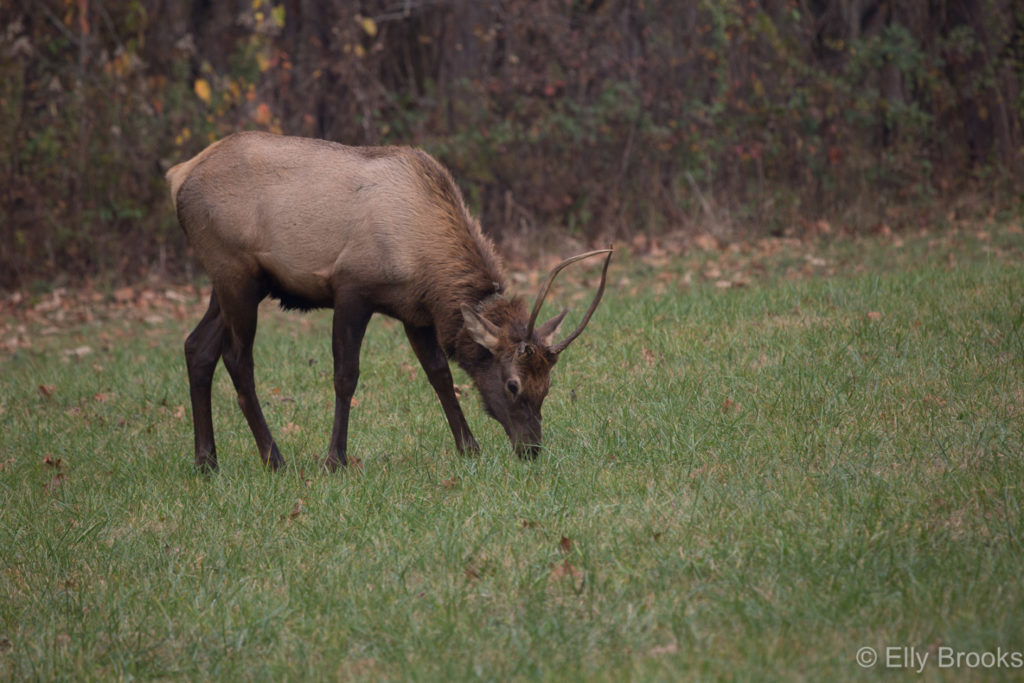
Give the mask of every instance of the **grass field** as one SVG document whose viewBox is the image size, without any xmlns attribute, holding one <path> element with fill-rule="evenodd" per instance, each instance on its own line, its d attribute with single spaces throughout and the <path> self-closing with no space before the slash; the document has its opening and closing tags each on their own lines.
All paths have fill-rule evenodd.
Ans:
<svg viewBox="0 0 1024 683">
<path fill-rule="evenodd" d="M 637 256 L 620 249 L 601 310 L 556 368 L 544 413 L 546 450 L 535 463 L 516 460 L 499 425 L 485 417 L 470 389 L 463 401 L 483 453 L 475 460 L 457 456 L 443 415 L 397 324 L 379 318 L 370 325 L 352 420 L 350 451 L 362 464 L 336 476 L 319 473 L 332 419 L 328 316 L 264 311 L 256 348 L 257 382 L 269 421 L 290 467 L 281 475 L 263 471 L 223 367 L 215 377 L 214 414 L 221 471 L 205 477 L 192 468 L 192 437 L 181 341 L 197 318 L 195 300 L 119 296 L 64 313 L 49 293 L 26 299 L 4 324 L 13 341 L 0 354 L 0 678 L 89 680 L 117 678 L 510 680 L 845 679 L 916 669 L 922 655 L 931 678 L 1020 677 L 1024 647 L 1024 239 L 1018 226 L 1003 224 L 877 240 L 838 239 L 812 244 L 775 240 L 729 249 Z M 589 294 L 569 277 L 558 293 L 563 301 Z"/>
</svg>

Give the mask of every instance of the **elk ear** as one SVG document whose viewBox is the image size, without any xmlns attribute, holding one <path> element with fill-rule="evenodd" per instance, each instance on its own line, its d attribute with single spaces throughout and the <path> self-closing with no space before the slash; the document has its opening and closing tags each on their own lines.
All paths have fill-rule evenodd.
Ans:
<svg viewBox="0 0 1024 683">
<path fill-rule="evenodd" d="M 549 347 L 554 343 L 554 339 L 560 329 L 563 320 L 568 313 L 568 309 L 564 309 L 561 313 L 550 319 L 537 328 L 536 333 L 544 347 Z"/>
<path fill-rule="evenodd" d="M 463 303 L 461 310 L 464 320 L 466 328 L 475 342 L 487 349 L 492 353 L 495 353 L 499 343 L 499 331 L 493 324 L 480 316 L 467 305 Z"/>
</svg>

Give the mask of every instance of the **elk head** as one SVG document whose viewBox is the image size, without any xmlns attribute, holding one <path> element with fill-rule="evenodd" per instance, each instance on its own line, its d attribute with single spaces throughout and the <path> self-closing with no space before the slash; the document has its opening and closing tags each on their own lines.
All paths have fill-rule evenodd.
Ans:
<svg viewBox="0 0 1024 683">
<path fill-rule="evenodd" d="M 534 458 L 539 452 L 542 438 L 541 425 L 541 407 L 550 387 L 550 372 L 560 355 L 583 331 L 599 304 L 605 288 L 607 272 L 613 250 L 609 248 L 585 253 L 567 259 L 553 268 L 540 290 L 528 319 L 522 300 L 496 296 L 473 307 L 464 304 L 461 308 L 464 324 L 459 356 L 460 363 L 473 379 L 481 395 L 486 412 L 501 424 L 519 456 Z M 536 320 L 552 283 L 557 274 L 573 263 L 600 254 L 607 254 L 596 294 L 580 323 L 574 331 L 559 341 L 555 340 L 568 308 L 537 327 Z"/>
</svg>

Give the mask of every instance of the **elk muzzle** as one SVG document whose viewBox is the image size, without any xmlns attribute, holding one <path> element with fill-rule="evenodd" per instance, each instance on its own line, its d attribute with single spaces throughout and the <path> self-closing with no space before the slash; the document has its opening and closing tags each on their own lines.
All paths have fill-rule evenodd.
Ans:
<svg viewBox="0 0 1024 683">
<path fill-rule="evenodd" d="M 541 451 L 542 438 L 541 419 L 539 414 L 531 415 L 521 419 L 510 420 L 507 424 L 503 422 L 503 426 L 517 455 L 522 459 L 535 460 Z"/>
</svg>

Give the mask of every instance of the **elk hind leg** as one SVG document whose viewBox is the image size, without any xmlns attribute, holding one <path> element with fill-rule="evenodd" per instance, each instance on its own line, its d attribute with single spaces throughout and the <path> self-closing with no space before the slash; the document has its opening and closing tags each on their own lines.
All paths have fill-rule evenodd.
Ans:
<svg viewBox="0 0 1024 683">
<path fill-rule="evenodd" d="M 195 449 L 195 466 L 202 470 L 216 470 L 217 458 L 212 420 L 211 399 L 212 378 L 217 364 L 220 359 L 226 336 L 226 328 L 220 313 L 220 308 L 216 293 L 212 293 L 206 313 L 186 341 L 184 346 L 193 418 Z"/>
<path fill-rule="evenodd" d="M 336 298 L 333 322 L 332 347 L 334 362 L 334 381 L 336 400 L 333 430 L 324 467 L 331 472 L 347 465 L 347 435 L 351 401 L 359 379 L 359 358 L 362 341 L 373 309 L 361 299 L 349 298 L 339 294 Z"/>
</svg>

